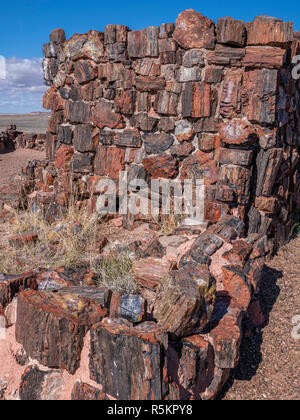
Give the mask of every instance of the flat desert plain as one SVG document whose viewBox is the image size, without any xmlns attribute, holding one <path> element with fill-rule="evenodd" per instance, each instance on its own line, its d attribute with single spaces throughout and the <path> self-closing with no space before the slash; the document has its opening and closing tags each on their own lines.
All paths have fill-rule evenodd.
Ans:
<svg viewBox="0 0 300 420">
<path fill-rule="evenodd" d="M 46 133 L 48 124 L 48 119 L 51 113 L 45 112 L 32 112 L 34 113 L 22 114 L 0 114 L 0 132 L 6 130 L 7 126 L 11 124 L 15 124 L 17 126 L 17 130 L 21 132 L 28 133 L 36 133 L 34 134 L 42 133 Z"/>
</svg>

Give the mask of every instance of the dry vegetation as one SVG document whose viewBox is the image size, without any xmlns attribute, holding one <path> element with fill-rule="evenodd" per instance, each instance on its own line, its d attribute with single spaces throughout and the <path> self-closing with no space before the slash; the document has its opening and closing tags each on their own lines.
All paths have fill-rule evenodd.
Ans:
<svg viewBox="0 0 300 420">
<path fill-rule="evenodd" d="M 0 273 L 9 274 L 16 274 L 36 268 L 55 269 L 60 266 L 69 268 L 80 267 L 84 265 L 89 267 L 96 273 L 97 283 L 102 286 L 106 286 L 122 292 L 135 292 L 136 286 L 132 272 L 132 256 L 126 252 L 115 255 L 111 254 L 105 258 L 101 257 L 99 249 L 99 243 L 103 238 L 102 232 L 106 223 L 95 215 L 91 215 L 86 209 L 79 209 L 70 204 L 66 215 L 53 223 L 48 222 L 41 212 L 35 212 L 31 210 L 15 211 L 13 216 L 3 227 L 2 231 L 7 239 L 32 233 L 38 235 L 38 240 L 27 243 L 23 240 L 16 243 L 8 240 L 3 244 L 0 256 Z"/>
</svg>

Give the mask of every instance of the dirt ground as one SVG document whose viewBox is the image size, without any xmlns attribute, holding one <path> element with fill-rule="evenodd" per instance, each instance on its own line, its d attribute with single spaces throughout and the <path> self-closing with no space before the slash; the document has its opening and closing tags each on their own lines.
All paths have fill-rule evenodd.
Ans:
<svg viewBox="0 0 300 420">
<path fill-rule="evenodd" d="M 234 371 L 220 398 L 226 400 L 300 400 L 300 251 L 300 235 L 280 249 L 277 256 L 266 265 L 263 278 L 263 295 L 262 304 L 266 317 L 266 322 L 264 327 L 254 335 L 243 340 L 241 358 L 239 365 Z"/>
<path fill-rule="evenodd" d="M 3 185 L 13 181 L 15 176 L 19 174 L 22 168 L 31 160 L 37 160 L 45 158 L 45 153 L 43 152 L 27 149 L 17 149 L 16 151 L 0 154 L 0 185 L 3 186 Z"/>
</svg>

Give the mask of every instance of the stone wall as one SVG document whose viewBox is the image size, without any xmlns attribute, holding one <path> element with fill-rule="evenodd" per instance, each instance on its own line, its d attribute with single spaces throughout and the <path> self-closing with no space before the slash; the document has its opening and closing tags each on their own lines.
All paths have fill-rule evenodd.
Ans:
<svg viewBox="0 0 300 420">
<path fill-rule="evenodd" d="M 74 280 L 76 276 L 59 271 L 49 272 L 35 271 L 19 277 L 3 278 L 0 284 L 0 309 L 8 321 L 15 304 L 17 313 L 15 321 L 16 339 L 28 357 L 18 391 L 21 399 L 71 398 L 76 399 L 212 399 L 219 393 L 239 359 L 239 351 L 244 325 L 251 330 L 260 324 L 259 298 L 261 273 L 266 257 L 288 238 L 299 213 L 299 164 L 300 110 L 299 83 L 292 78 L 292 57 L 300 53 L 300 41 L 293 37 L 293 24 L 265 16 L 258 17 L 250 24 L 224 17 L 216 24 L 195 11 L 187 10 L 180 14 L 176 22 L 133 32 L 123 25 L 108 25 L 103 33 L 94 31 L 66 40 L 63 29 L 54 30 L 44 48 L 44 66 L 45 78 L 50 87 L 44 98 L 44 107 L 52 111 L 46 138 L 47 161 L 32 163 L 26 173 L 36 182 L 35 200 L 63 208 L 67 205 L 73 186 L 77 188 L 79 201 L 95 211 L 102 192 L 94 186 L 106 177 L 116 180 L 121 170 L 127 169 L 130 177 L 138 176 L 146 180 L 161 178 L 178 180 L 205 178 L 205 227 L 179 227 L 172 236 L 144 233 L 135 226 L 139 217 L 124 216 L 123 225 L 135 232 L 140 241 L 140 258 L 134 261 L 133 268 L 140 295 L 123 295 L 104 289 L 82 287 L 84 281 Z M 55 377 L 57 387 L 52 386 Z"/>
<path fill-rule="evenodd" d="M 103 177 L 118 178 L 118 171 L 126 169 L 140 177 L 183 179 L 193 177 L 204 177 L 206 185 L 206 221 L 215 222 L 223 215 L 234 214 L 245 221 L 247 232 L 275 238 L 275 244 L 281 243 L 288 235 L 294 222 L 293 217 L 299 205 L 299 181 L 298 152 L 300 131 L 299 114 L 299 92 L 291 74 L 291 58 L 299 52 L 299 40 L 293 39 L 293 24 L 265 16 L 257 17 L 251 24 L 222 17 L 216 24 L 196 11 L 188 10 L 180 14 L 175 25 L 171 23 L 138 31 L 130 31 L 128 27 L 120 25 L 107 25 L 104 33 L 94 31 L 65 40 L 64 30 L 56 30 L 51 33 L 49 44 L 44 45 L 44 64 L 45 78 L 50 87 L 44 98 L 44 107 L 52 111 L 47 138 L 47 156 L 50 160 L 48 182 L 42 188 L 46 191 L 60 192 L 57 197 L 59 204 L 65 205 L 66 178 L 80 180 L 84 198 L 88 199 L 92 210 L 96 207 L 97 198 L 92 187 Z"/>
</svg>

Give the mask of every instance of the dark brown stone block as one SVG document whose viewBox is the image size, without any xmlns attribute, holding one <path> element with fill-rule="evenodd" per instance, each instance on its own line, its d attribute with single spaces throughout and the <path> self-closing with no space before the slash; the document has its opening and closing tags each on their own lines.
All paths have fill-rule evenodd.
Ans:
<svg viewBox="0 0 300 420">
<path fill-rule="evenodd" d="M 102 385 L 104 392 L 120 400 L 163 400 L 165 392 L 164 378 L 165 364 L 165 352 L 164 347 L 167 346 L 167 337 L 157 325 L 153 323 L 144 323 L 135 328 L 129 323 L 124 320 L 115 320 L 108 318 L 101 323 L 95 326 L 91 331 L 91 341 L 90 366 L 91 378 Z"/>
<path fill-rule="evenodd" d="M 61 292 L 54 293 L 50 292 L 39 292 L 27 291 L 19 295 L 17 312 L 16 335 L 16 340 L 23 345 L 27 355 L 37 360 L 44 365 L 53 368 L 67 369 L 73 375 L 79 366 L 84 337 L 88 329 L 94 324 L 100 321 L 107 313 L 107 309 L 103 307 L 92 297 L 85 297 L 85 292 L 83 288 L 83 293 Z"/>
<path fill-rule="evenodd" d="M 163 330 L 178 336 L 185 336 L 191 333 L 195 327 L 202 327 L 209 321 L 211 314 L 214 301 L 215 286 L 208 269 L 204 266 L 195 266 L 192 264 L 187 264 L 181 269 L 171 272 L 169 280 L 165 282 L 158 292 L 154 307 L 153 316 L 157 319 Z"/>
<path fill-rule="evenodd" d="M 244 46 L 246 42 L 247 34 L 245 24 L 243 21 L 233 19 L 229 17 L 219 18 L 218 21 L 216 30 L 217 34 L 217 43 L 236 45 L 237 46 Z"/>
</svg>

